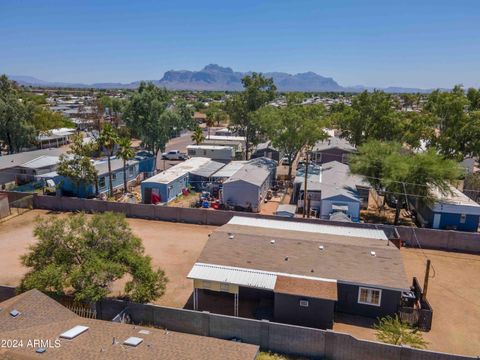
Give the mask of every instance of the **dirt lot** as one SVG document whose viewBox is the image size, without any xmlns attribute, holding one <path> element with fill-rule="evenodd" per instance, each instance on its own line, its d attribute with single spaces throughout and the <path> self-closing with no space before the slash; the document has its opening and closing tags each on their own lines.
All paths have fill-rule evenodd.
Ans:
<svg viewBox="0 0 480 360">
<path fill-rule="evenodd" d="M 192 282 L 185 278 L 202 250 L 208 238 L 208 234 L 213 231 L 215 227 L 135 219 L 127 219 L 136 235 L 142 239 L 147 254 L 151 256 L 154 267 L 162 267 L 170 280 L 167 287 L 167 292 L 157 303 L 168 306 L 183 307 L 192 293 Z M 0 284 L 5 285 L 18 285 L 18 284 L 26 269 L 20 265 L 19 257 L 27 251 L 27 247 L 35 241 L 32 232 L 36 216 L 51 216 L 46 211 L 34 210 L 0 224 Z M 120 284 L 116 284 L 112 290 L 115 295 L 121 288 Z"/>
<path fill-rule="evenodd" d="M 423 333 L 425 339 L 429 342 L 428 349 L 445 352 L 469 355 L 480 355 L 480 286 L 478 281 L 480 274 L 480 255 L 475 255 L 432 250 L 422 250 L 402 248 L 401 252 L 404 260 L 406 273 L 409 278 L 416 276 L 422 285 L 424 276 L 426 259 L 423 253 L 430 258 L 433 266 L 427 297 L 434 311 L 432 329 L 429 333 Z M 363 327 L 355 326 L 351 324 L 336 322 L 333 330 L 350 333 L 359 338 L 375 340 L 374 330 Z M 360 322 L 366 319 L 354 319 Z M 337 322 L 345 319 L 336 319 Z"/>
</svg>

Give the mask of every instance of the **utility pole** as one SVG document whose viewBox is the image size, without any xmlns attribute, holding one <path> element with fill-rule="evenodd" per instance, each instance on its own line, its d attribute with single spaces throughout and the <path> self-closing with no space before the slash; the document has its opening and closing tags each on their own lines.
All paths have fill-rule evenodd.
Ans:
<svg viewBox="0 0 480 360">
<path fill-rule="evenodd" d="M 307 208 L 307 197 L 308 195 L 307 190 L 308 174 L 308 170 L 309 154 L 308 147 L 306 147 L 306 154 L 305 173 L 304 183 L 303 206 L 303 218 L 307 217 L 306 216 Z"/>
<path fill-rule="evenodd" d="M 425 276 L 424 281 L 423 291 L 422 296 L 422 300 L 425 301 L 426 301 L 428 286 L 430 269 L 431 263 L 430 259 L 427 259 Z"/>
</svg>

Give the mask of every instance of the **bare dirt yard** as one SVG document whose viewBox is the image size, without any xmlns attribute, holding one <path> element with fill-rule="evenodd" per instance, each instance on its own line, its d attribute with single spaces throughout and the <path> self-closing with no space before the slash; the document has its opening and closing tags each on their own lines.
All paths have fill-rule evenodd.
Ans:
<svg viewBox="0 0 480 360">
<path fill-rule="evenodd" d="M 402 248 L 401 252 L 405 265 L 406 275 L 410 279 L 415 275 L 422 286 L 425 272 L 426 257 L 430 258 L 433 268 L 431 272 L 427 298 L 433 309 L 433 322 L 431 331 L 423 334 L 425 340 L 429 342 L 428 349 L 443 352 L 478 356 L 480 352 L 480 286 L 478 280 L 480 276 L 480 255 L 469 254 L 432 250 L 425 250 Z M 360 327 L 343 321 L 340 317 L 334 325 L 334 330 L 349 333 L 359 338 L 370 340 L 376 340 L 374 331 L 364 319 L 352 319 L 357 323 L 366 322 Z"/>
<path fill-rule="evenodd" d="M 166 294 L 156 302 L 161 305 L 177 307 L 183 307 L 189 299 L 193 289 L 192 281 L 185 278 L 198 257 L 208 238 L 208 234 L 213 231 L 215 227 L 137 219 L 127 219 L 135 234 L 141 238 L 146 249 L 146 253 L 152 257 L 152 263 L 155 268 L 160 267 L 164 269 L 169 280 Z M 19 257 L 27 251 L 29 245 L 35 242 L 33 231 L 36 216 L 57 216 L 41 210 L 33 210 L 0 224 L 0 284 L 17 286 L 26 270 L 20 263 Z M 117 296 L 122 287 L 121 281 L 113 285 L 112 294 Z"/>
</svg>

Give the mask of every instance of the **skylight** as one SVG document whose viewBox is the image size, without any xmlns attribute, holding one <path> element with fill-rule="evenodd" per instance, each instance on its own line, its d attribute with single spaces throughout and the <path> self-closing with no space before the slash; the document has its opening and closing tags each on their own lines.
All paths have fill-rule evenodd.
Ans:
<svg viewBox="0 0 480 360">
<path fill-rule="evenodd" d="M 61 338 L 69 339 L 69 340 L 73 339 L 83 333 L 87 331 L 89 328 L 85 326 L 78 325 L 65 332 L 60 335 Z"/>
<path fill-rule="evenodd" d="M 122 343 L 125 345 L 136 347 L 137 346 L 143 342 L 143 339 L 138 337 L 129 337 Z"/>
</svg>

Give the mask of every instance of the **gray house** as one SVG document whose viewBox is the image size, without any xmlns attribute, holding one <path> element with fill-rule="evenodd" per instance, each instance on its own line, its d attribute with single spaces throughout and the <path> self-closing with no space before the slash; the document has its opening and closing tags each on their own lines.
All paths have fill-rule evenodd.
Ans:
<svg viewBox="0 0 480 360">
<path fill-rule="evenodd" d="M 311 157 L 312 161 L 319 165 L 325 163 L 333 161 L 344 163 L 348 163 L 348 158 L 352 153 L 356 152 L 356 148 L 352 145 L 346 140 L 342 138 L 334 136 L 332 136 L 326 140 L 317 142 L 313 148 L 311 152 Z"/>
<path fill-rule="evenodd" d="M 332 328 L 335 312 L 374 318 L 394 314 L 398 311 L 402 297 L 410 290 L 399 249 L 390 242 L 382 230 L 325 225 L 287 220 L 271 220 L 242 217 L 233 217 L 230 222 L 213 232 L 188 277 L 194 280 L 194 309 L 238 315 L 245 314 L 251 317 L 304 326 L 320 328 Z M 226 307 L 229 301 L 231 308 Z"/>
<path fill-rule="evenodd" d="M 223 189 L 222 191 L 223 203 L 238 209 L 242 209 L 247 211 L 258 212 L 269 188 L 272 186 L 276 173 L 276 161 L 266 158 L 258 158 L 249 161 L 237 170 L 233 175 L 223 182 Z"/>
<path fill-rule="evenodd" d="M 256 158 L 263 157 L 269 158 L 279 162 L 283 155 L 281 152 L 272 145 L 271 141 L 266 141 L 268 142 L 261 143 L 257 145 L 251 155 L 252 159 Z"/>
<path fill-rule="evenodd" d="M 368 200 L 370 186 L 364 177 L 355 174 L 351 174 L 348 165 L 336 161 L 332 161 L 321 166 L 313 166 L 309 169 L 307 185 L 307 189 L 310 200 L 310 208 L 316 210 L 320 218 L 324 219 L 328 219 L 336 212 L 340 212 L 344 214 L 353 221 L 359 221 L 360 215 L 360 209 L 365 206 Z M 305 170 L 299 170 L 294 182 L 294 191 L 292 199 L 297 204 L 299 208 L 303 208 L 304 204 L 303 196 L 304 188 Z"/>
</svg>

